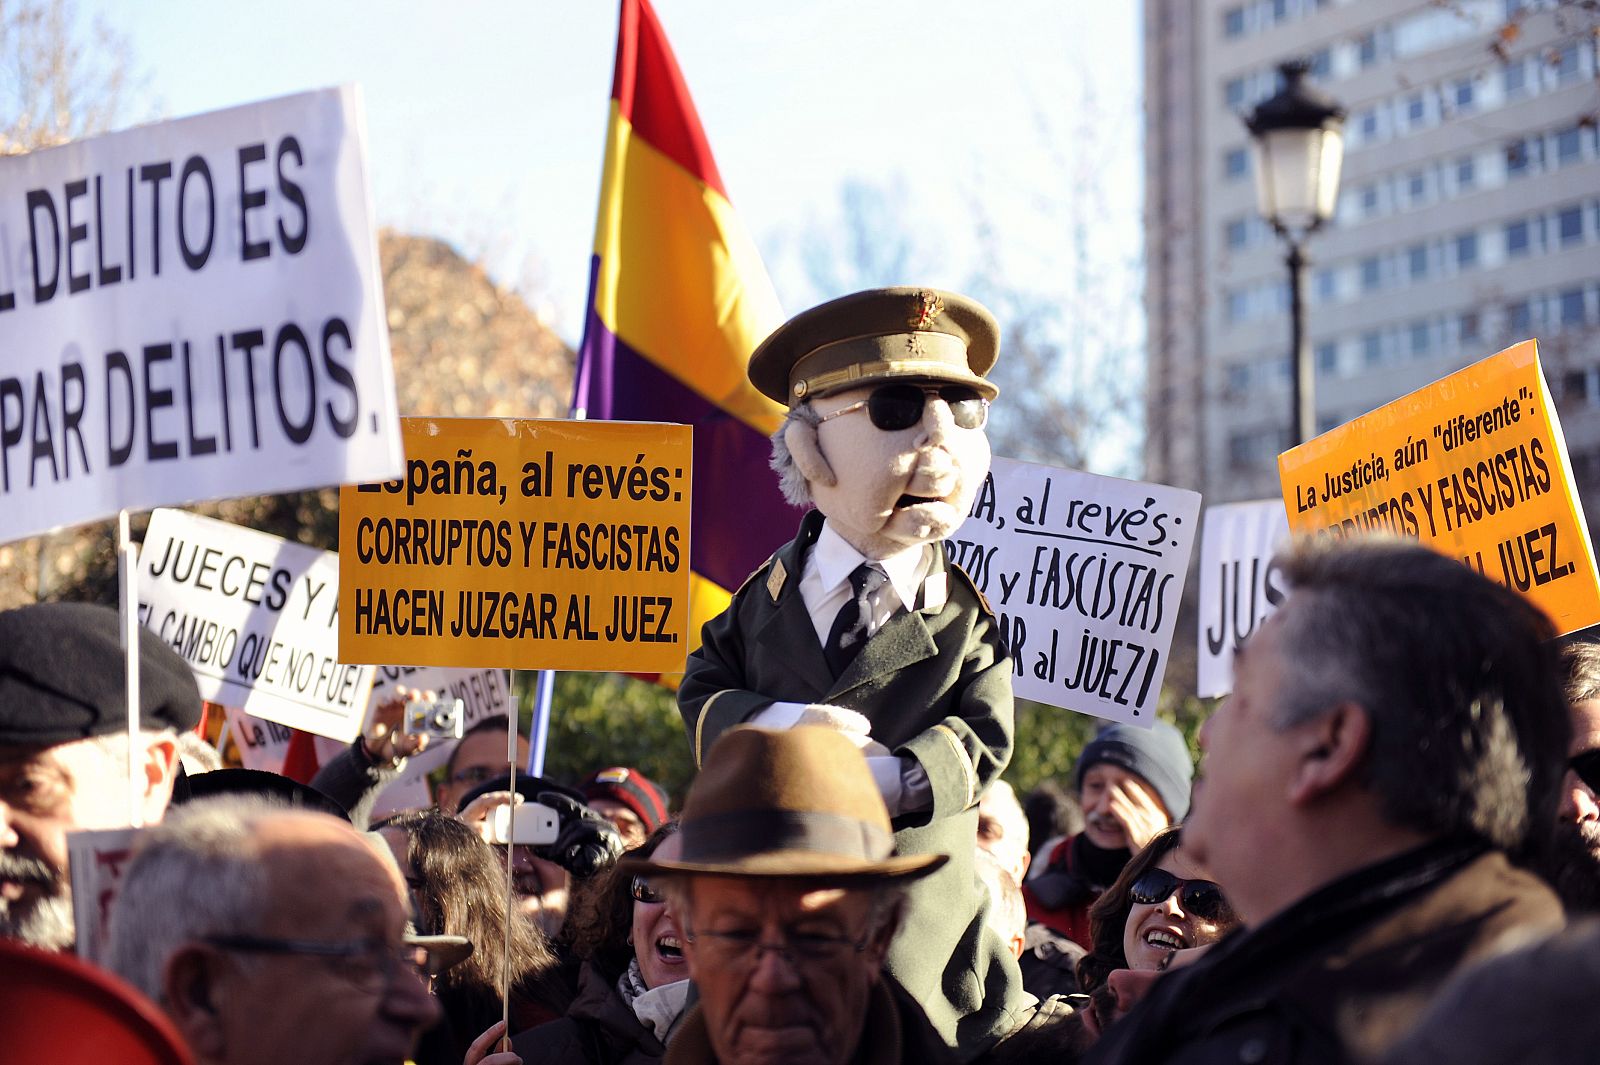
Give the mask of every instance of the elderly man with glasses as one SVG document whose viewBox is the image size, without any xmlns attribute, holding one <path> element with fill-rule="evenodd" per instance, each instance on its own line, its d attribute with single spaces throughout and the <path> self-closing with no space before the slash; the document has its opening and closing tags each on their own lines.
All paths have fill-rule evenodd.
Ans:
<svg viewBox="0 0 1600 1065">
<path fill-rule="evenodd" d="M 894 856 L 889 817 L 868 768 L 852 742 L 835 731 L 811 727 L 780 731 L 738 726 L 712 748 L 685 804 L 678 857 L 624 861 L 665 893 L 682 929 L 685 955 L 699 998 L 669 1041 L 664 1065 L 784 1063 L 803 1065 L 938 1063 L 956 1060 L 916 1003 L 883 969 L 884 959 L 904 916 L 904 886 L 941 868 L 943 855 Z"/>
<path fill-rule="evenodd" d="M 333 817 L 247 797 L 220 797 L 190 803 L 142 838 L 112 908 L 109 966 L 164 1008 L 188 1043 L 198 1065 L 380 1065 L 407 1061 L 418 1034 L 440 1016 L 426 983 L 434 969 L 432 951 L 407 937 L 406 890 L 397 870 L 347 824 Z"/>
<path fill-rule="evenodd" d="M 886 968 L 922 1004 L 935 1028 L 965 1058 L 975 1057 L 1016 1026 L 1030 1002 L 1010 950 L 985 925 L 973 857 L 980 797 L 1007 767 L 1013 744 L 1012 666 L 997 619 L 971 577 L 946 557 L 941 543 L 964 522 L 985 481 L 991 457 L 984 427 L 997 388 L 987 377 L 998 356 L 999 327 L 978 302 L 954 293 L 906 286 L 855 293 L 805 311 L 780 327 L 752 353 L 748 378 L 761 393 L 790 409 L 773 439 L 772 464 L 790 503 L 816 508 L 803 516 L 798 532 L 744 583 L 724 613 L 707 623 L 679 690 L 679 706 L 697 763 L 725 731 L 741 723 L 777 729 L 809 724 L 834 729 L 862 751 L 892 820 L 900 854 L 951 854 L 949 865 L 913 888 L 906 930 L 890 948 Z"/>
</svg>

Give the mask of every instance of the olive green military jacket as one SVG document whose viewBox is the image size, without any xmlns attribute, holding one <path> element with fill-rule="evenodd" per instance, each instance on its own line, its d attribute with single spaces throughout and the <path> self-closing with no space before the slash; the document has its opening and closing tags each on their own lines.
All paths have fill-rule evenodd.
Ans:
<svg viewBox="0 0 1600 1065">
<path fill-rule="evenodd" d="M 1016 962 L 983 920 L 988 898 L 974 872 L 978 797 L 1009 763 L 1013 739 L 1012 662 L 1002 643 L 997 621 L 967 575 L 937 550 L 916 605 L 891 617 L 874 633 L 842 676 L 833 678 L 799 588 L 805 554 L 820 532 L 824 517 L 814 510 L 803 519 L 799 534 L 747 580 L 724 613 L 704 625 L 702 646 L 689 660 L 677 697 L 697 766 L 720 734 L 779 700 L 853 708 L 873 721 L 872 737 L 898 755 L 917 759 L 932 786 L 933 808 L 895 818 L 896 851 L 903 854 L 944 853 L 952 858 L 940 871 L 911 885 L 905 925 L 890 950 L 886 968 L 923 1008 L 935 1028 L 967 1060 L 1013 1029 L 1032 1000 L 1023 990 Z"/>
</svg>

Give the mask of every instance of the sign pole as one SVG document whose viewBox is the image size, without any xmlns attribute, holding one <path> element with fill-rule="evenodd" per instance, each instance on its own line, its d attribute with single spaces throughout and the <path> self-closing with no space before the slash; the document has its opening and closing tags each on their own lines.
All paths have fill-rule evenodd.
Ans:
<svg viewBox="0 0 1600 1065">
<path fill-rule="evenodd" d="M 140 781 L 142 760 L 138 742 L 140 714 L 139 694 L 140 686 L 138 645 L 140 624 L 138 614 L 137 577 L 137 548 L 131 543 L 129 510 L 123 509 L 118 514 L 118 561 L 122 644 L 125 654 L 125 697 L 127 716 L 128 823 L 135 828 L 143 825 L 142 810 L 143 788 Z"/>
<path fill-rule="evenodd" d="M 548 733 L 553 697 L 554 670 L 545 669 L 538 671 L 536 684 L 531 730 L 530 756 L 527 771 L 531 775 L 542 776 L 546 757 Z"/>
</svg>

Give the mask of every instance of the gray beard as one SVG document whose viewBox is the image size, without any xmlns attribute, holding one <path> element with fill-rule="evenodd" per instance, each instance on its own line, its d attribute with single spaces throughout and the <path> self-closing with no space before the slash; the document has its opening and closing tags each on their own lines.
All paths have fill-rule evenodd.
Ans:
<svg viewBox="0 0 1600 1065">
<path fill-rule="evenodd" d="M 1578 823 L 1562 822 L 1558 827 L 1552 859 L 1550 881 L 1569 913 L 1600 913 L 1600 826 L 1593 822 Z"/>
<path fill-rule="evenodd" d="M 11 902 L 0 898 L 0 938 L 14 939 L 37 948 L 50 951 L 69 951 L 75 944 L 75 933 L 70 890 L 65 878 L 40 859 L 0 851 L 0 877 L 34 883 L 46 889 L 36 899 Z"/>
</svg>

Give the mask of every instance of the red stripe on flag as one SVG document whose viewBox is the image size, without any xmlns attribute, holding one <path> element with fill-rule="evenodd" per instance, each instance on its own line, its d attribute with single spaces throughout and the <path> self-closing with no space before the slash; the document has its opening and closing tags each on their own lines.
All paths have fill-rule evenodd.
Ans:
<svg viewBox="0 0 1600 1065">
<path fill-rule="evenodd" d="M 632 124 L 633 132 L 727 199 L 727 194 L 684 79 L 657 17 L 648 0 L 622 0 L 612 97 L 617 100 L 620 114 Z"/>
</svg>

